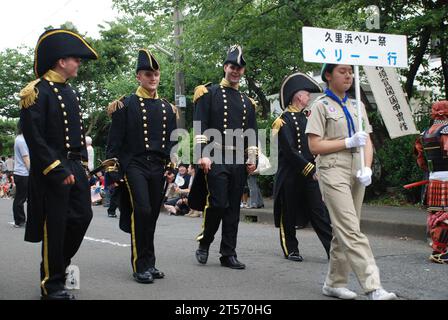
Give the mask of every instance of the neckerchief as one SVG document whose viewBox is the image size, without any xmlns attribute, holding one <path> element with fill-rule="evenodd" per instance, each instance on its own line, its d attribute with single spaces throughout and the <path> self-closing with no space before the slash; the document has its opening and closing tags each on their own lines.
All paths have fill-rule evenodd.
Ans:
<svg viewBox="0 0 448 320">
<path fill-rule="evenodd" d="M 352 137 L 356 132 L 354 122 L 352 117 L 346 105 L 346 103 L 348 99 L 348 95 L 346 94 L 342 101 L 336 94 L 335 94 L 329 89 L 328 88 L 325 90 L 325 94 L 332 99 L 338 103 L 342 108 L 345 115 L 347 121 L 349 137 Z"/>
</svg>

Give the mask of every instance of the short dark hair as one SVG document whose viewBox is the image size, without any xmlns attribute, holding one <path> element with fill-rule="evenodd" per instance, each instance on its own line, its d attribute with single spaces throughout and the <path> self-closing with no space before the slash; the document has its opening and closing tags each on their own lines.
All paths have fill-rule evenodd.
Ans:
<svg viewBox="0 0 448 320">
<path fill-rule="evenodd" d="M 180 164 L 179 163 L 178 168 L 183 167 L 187 169 L 188 169 L 189 164 L 188 166 L 188 164 L 182 164 L 184 163 Z"/>
<path fill-rule="evenodd" d="M 166 172 L 167 176 L 169 175 L 171 175 L 175 174 L 174 170 L 172 168 L 168 168 L 170 169 L 167 169 L 167 174 Z"/>
<path fill-rule="evenodd" d="M 322 80 L 326 83 L 328 83 L 328 81 L 325 76 L 326 73 L 332 74 L 333 70 L 340 64 L 328 64 L 330 63 L 322 65 L 324 66 L 321 72 L 321 76 Z M 352 70 L 355 68 L 351 64 Z"/>
</svg>

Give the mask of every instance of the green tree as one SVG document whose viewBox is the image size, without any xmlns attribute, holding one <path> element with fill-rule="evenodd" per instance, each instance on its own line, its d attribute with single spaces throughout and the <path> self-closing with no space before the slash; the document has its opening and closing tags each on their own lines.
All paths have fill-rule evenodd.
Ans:
<svg viewBox="0 0 448 320">
<path fill-rule="evenodd" d="M 374 4 L 381 9 L 381 25 L 380 32 L 406 34 L 409 38 L 410 68 L 403 73 L 407 77 L 405 88 L 409 98 L 414 94 L 414 83 L 420 66 L 427 67 L 429 54 L 439 54 L 442 59 L 442 66 L 435 71 L 436 79 L 426 79 L 440 87 L 445 86 L 446 97 L 448 73 L 446 55 L 447 22 L 448 6 L 444 5 L 444 1 L 388 1 L 354 0 L 337 2 L 325 0 L 314 1 L 290 0 L 239 0 L 231 1 L 209 0 L 189 0 L 177 1 L 157 0 L 153 1 L 131 0 L 113 0 L 116 6 L 132 16 L 138 16 L 152 32 L 151 37 L 159 41 L 166 41 L 170 45 L 168 31 L 173 29 L 172 14 L 175 4 L 185 8 L 186 16 L 184 22 L 184 44 L 182 48 L 185 64 L 188 68 L 186 81 L 189 93 L 199 82 L 218 81 L 222 74 L 221 63 L 229 44 L 239 43 L 244 46 L 248 63 L 246 83 L 249 94 L 256 96 L 262 106 L 262 115 L 266 116 L 269 111 L 269 104 L 265 95 L 278 93 L 283 77 L 296 70 L 307 71 L 316 69 L 316 65 L 303 62 L 301 49 L 301 26 L 309 26 L 367 31 L 365 24 L 367 14 L 362 9 Z M 430 47 L 430 39 L 439 39 L 442 45 Z M 424 81 L 425 73 L 417 80 Z"/>
<path fill-rule="evenodd" d="M 432 87 L 442 88 L 443 93 L 441 97 L 434 96 L 433 99 L 448 97 L 448 58 L 447 54 L 448 34 L 447 30 L 448 24 L 448 8 L 446 1 L 440 0 L 433 1 L 429 0 L 412 0 L 390 1 L 378 0 L 374 1 L 368 0 L 352 0 L 339 2 L 333 5 L 333 10 L 337 11 L 344 22 L 341 26 L 351 30 L 368 31 L 365 23 L 367 15 L 361 9 L 366 8 L 370 5 L 376 5 L 380 10 L 380 29 L 374 32 L 408 35 L 409 68 L 400 70 L 406 79 L 404 87 L 409 99 L 416 94 L 414 84 L 415 80 Z M 441 66 L 429 71 L 428 59 L 435 55 L 441 57 Z M 424 72 L 418 73 L 420 67 L 424 67 Z M 438 41 L 440 45 L 431 45 Z"/>
<path fill-rule="evenodd" d="M 0 155 L 13 155 L 14 151 L 14 142 L 17 130 L 17 121 L 15 120 L 6 120 L 0 119 Z"/>
<path fill-rule="evenodd" d="M 20 48 L 16 49 L 7 49 L 1 52 L 0 53 L 0 83 L 2 84 L 0 87 L 0 116 L 11 119 L 19 117 L 19 111 L 18 102 L 20 89 L 24 87 L 29 81 L 33 79 L 33 63 L 31 51 L 26 48 Z"/>
</svg>

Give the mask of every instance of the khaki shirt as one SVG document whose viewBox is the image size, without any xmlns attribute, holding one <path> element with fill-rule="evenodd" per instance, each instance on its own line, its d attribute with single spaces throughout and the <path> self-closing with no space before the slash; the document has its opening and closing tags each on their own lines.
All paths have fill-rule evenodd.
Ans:
<svg viewBox="0 0 448 320">
<path fill-rule="evenodd" d="M 348 123 L 342 108 L 339 104 L 332 99 L 326 96 L 321 96 L 313 104 L 311 108 L 311 113 L 308 118 L 308 122 L 306 130 L 306 134 L 314 134 L 319 136 L 326 140 L 342 140 L 349 137 L 348 130 Z M 353 119 L 356 131 L 359 132 L 358 125 L 358 113 L 355 99 L 348 99 L 346 105 Z M 361 106 L 363 117 L 363 127 L 365 132 L 372 133 L 372 128 L 367 117 L 364 104 L 361 102 Z"/>
</svg>

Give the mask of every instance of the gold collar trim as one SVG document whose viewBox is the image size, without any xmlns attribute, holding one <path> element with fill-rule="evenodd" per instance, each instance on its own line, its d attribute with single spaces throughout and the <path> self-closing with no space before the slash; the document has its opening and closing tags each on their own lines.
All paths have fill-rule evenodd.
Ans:
<svg viewBox="0 0 448 320">
<path fill-rule="evenodd" d="M 239 90 L 239 84 L 236 84 L 235 86 L 230 83 L 227 79 L 223 78 L 220 84 L 221 86 L 228 87 L 238 90 Z"/>
<path fill-rule="evenodd" d="M 50 70 L 46 72 L 43 77 L 44 79 L 50 82 L 59 83 L 65 83 L 68 81 L 58 73 L 56 71 Z"/>
<path fill-rule="evenodd" d="M 299 113 L 304 109 L 300 110 L 297 106 L 289 105 L 287 109 L 287 112 L 298 113 Z"/>
<path fill-rule="evenodd" d="M 142 98 L 147 99 L 159 99 L 158 92 L 156 91 L 154 95 L 151 95 L 149 91 L 141 86 L 139 86 L 136 92 L 136 95 Z"/>
</svg>

